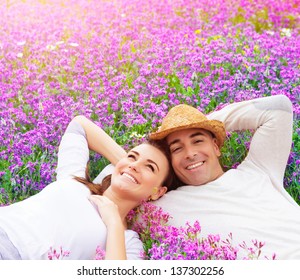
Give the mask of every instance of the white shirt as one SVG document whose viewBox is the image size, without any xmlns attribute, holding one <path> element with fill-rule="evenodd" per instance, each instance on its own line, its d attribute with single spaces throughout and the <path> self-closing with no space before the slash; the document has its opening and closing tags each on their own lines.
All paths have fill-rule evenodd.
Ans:
<svg viewBox="0 0 300 280">
<path fill-rule="evenodd" d="M 89 201 L 90 191 L 86 186 L 74 180 L 73 176 L 84 177 L 86 165 L 89 158 L 89 152 L 86 139 L 84 133 L 78 134 L 78 128 L 70 132 L 67 131 L 63 137 L 59 148 L 57 174 L 57 180 L 47 186 L 39 193 L 23 201 L 4 207 L 0 207 L 0 226 L 7 234 L 12 242 L 18 250 L 23 259 L 47 259 L 50 247 L 59 251 L 61 246 L 63 250 L 70 251 L 70 255 L 65 259 L 93 259 L 98 245 L 105 250 L 106 236 L 106 228 L 99 215 L 96 209 Z M 140 259 L 140 253 L 143 248 L 136 232 L 126 229 L 125 234 L 127 259 Z M 73 122 L 71 126 L 80 126 L 79 124 Z"/>
<path fill-rule="evenodd" d="M 219 234 L 224 241 L 231 232 L 233 236 L 233 245 L 237 246 L 245 241 L 249 247 L 253 247 L 252 240 L 257 240 L 266 243 L 262 250 L 262 255 L 271 258 L 274 252 L 277 259 L 300 259 L 300 208 L 283 187 L 283 178 L 291 146 L 292 132 L 292 110 L 291 103 L 286 96 L 274 96 L 232 104 L 211 114 L 208 118 L 223 121 L 227 131 L 250 129 L 255 130 L 247 157 L 236 169 L 231 169 L 215 181 L 199 186 L 184 186 L 168 193 L 154 203 L 173 216 L 169 223 L 176 226 L 184 226 L 187 221 L 191 223 L 198 220 L 202 228 L 201 234 L 205 236 L 209 234 Z M 240 247 L 239 252 L 239 258 L 246 257 Z"/>
</svg>

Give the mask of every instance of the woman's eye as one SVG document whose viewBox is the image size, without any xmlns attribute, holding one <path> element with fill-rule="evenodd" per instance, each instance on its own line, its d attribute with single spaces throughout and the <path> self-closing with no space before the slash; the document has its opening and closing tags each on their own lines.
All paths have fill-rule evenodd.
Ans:
<svg viewBox="0 0 300 280">
<path fill-rule="evenodd" d="M 130 153 L 127 157 L 132 159 L 136 159 L 135 155 L 131 154 Z"/>
<path fill-rule="evenodd" d="M 195 143 L 200 143 L 204 141 L 201 139 L 197 140 L 196 139 Z"/>
<path fill-rule="evenodd" d="M 151 165 L 147 165 L 148 168 L 153 172 L 154 172 L 154 167 Z"/>
</svg>

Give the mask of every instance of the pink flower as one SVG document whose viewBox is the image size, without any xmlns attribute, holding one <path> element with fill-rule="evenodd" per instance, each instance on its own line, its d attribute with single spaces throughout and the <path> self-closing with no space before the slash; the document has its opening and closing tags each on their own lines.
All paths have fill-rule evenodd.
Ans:
<svg viewBox="0 0 300 280">
<path fill-rule="evenodd" d="M 201 227 L 199 221 L 195 221 L 194 224 L 186 223 L 186 227 L 175 227 L 167 224 L 171 216 L 160 208 L 148 202 L 144 202 L 140 207 L 130 212 L 128 219 L 130 225 L 133 230 L 137 231 L 144 245 L 145 251 L 143 255 L 144 259 L 155 260 L 177 260 L 181 259 L 188 260 L 235 260 L 239 258 L 239 249 L 232 245 L 233 234 L 229 232 L 227 240 L 222 240 L 218 234 L 210 234 L 206 236 L 201 236 Z M 246 259 L 258 259 L 261 255 L 264 242 L 252 240 L 254 247 L 248 247 L 244 241 L 239 247 L 246 251 L 247 256 Z M 275 260 L 275 254 L 271 257 Z"/>
<path fill-rule="evenodd" d="M 105 258 L 105 251 L 99 246 L 97 246 L 96 251 L 96 256 L 95 254 L 94 260 L 104 260 Z"/>
<path fill-rule="evenodd" d="M 56 249 L 51 246 L 48 252 L 48 260 L 61 260 L 65 258 L 65 257 L 69 257 L 70 251 L 64 250 L 63 249 L 61 245 L 59 248 L 59 250 Z"/>
</svg>

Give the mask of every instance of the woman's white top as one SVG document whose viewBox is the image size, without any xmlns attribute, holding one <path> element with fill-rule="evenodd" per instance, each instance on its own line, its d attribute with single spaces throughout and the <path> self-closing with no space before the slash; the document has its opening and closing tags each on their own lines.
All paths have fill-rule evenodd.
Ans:
<svg viewBox="0 0 300 280">
<path fill-rule="evenodd" d="M 65 251 L 70 251 L 70 256 L 64 259 L 93 259 L 98 245 L 105 250 L 106 238 L 106 227 L 96 209 L 88 199 L 91 193 L 86 186 L 74 180 L 73 176 L 85 177 L 85 171 L 89 157 L 89 151 L 84 130 L 79 124 L 74 121 L 72 121 L 63 137 L 59 148 L 57 172 L 57 180 L 47 186 L 39 193 L 23 201 L 4 207 L 0 207 L 0 226 L 7 234 L 12 242 L 20 253 L 22 259 L 47 259 L 50 248 L 60 251 L 60 246 Z M 125 232 L 127 259 L 140 259 L 143 248 L 142 243 L 139 239 L 137 233 L 127 229 Z"/>
</svg>

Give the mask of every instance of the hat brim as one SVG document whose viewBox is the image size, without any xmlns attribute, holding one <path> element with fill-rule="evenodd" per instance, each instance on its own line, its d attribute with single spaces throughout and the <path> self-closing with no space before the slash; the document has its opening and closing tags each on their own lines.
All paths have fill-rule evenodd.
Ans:
<svg viewBox="0 0 300 280">
<path fill-rule="evenodd" d="M 149 138 L 155 140 L 160 140 L 165 138 L 172 133 L 181 130 L 195 128 L 204 129 L 210 131 L 216 138 L 218 143 L 217 143 L 219 147 L 222 147 L 225 140 L 226 134 L 225 130 L 224 125 L 222 122 L 215 120 L 206 120 L 204 121 L 203 121 L 186 125 L 178 126 L 169 128 L 162 131 L 160 131 L 154 132 L 149 135 Z"/>
</svg>

